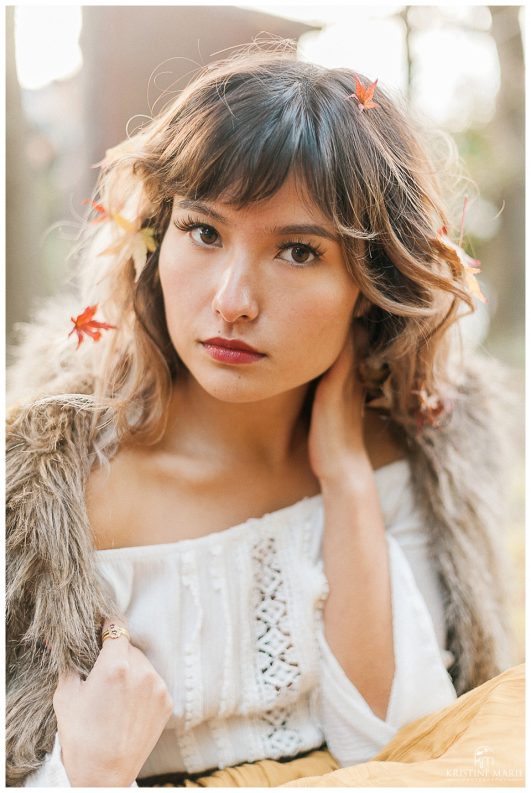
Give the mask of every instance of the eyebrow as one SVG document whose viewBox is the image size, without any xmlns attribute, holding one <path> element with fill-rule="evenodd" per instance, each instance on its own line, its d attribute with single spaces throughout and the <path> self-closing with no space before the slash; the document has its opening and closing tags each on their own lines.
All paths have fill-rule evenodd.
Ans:
<svg viewBox="0 0 531 793">
<path fill-rule="evenodd" d="M 278 226 L 267 228 L 266 231 L 272 234 L 282 235 L 305 234 L 310 234 L 328 239 L 334 242 L 339 242 L 339 236 L 333 232 L 326 228 L 316 224 L 290 224 L 292 225 Z M 212 208 L 203 202 L 195 199 L 184 198 L 176 202 L 176 206 L 183 209 L 192 209 L 202 213 L 223 224 L 230 225 L 229 220 Z"/>
</svg>

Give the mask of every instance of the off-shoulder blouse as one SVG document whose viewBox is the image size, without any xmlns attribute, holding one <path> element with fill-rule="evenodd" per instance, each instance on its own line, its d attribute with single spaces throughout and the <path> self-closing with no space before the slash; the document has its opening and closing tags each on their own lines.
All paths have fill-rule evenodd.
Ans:
<svg viewBox="0 0 531 793">
<path fill-rule="evenodd" d="M 202 537 L 175 542 L 95 551 L 98 574 L 111 586 L 127 619 L 133 644 L 142 650 L 165 681 L 173 700 L 173 712 L 159 740 L 141 770 L 139 778 L 176 771 L 194 773 L 258 760 L 291 757 L 325 744 L 342 767 L 369 760 L 391 739 L 402 725 L 451 703 L 457 696 L 447 670 L 453 659 L 446 649 L 442 591 L 429 553 L 427 534 L 414 498 L 409 461 L 402 459 L 374 471 L 386 529 L 391 581 L 395 670 L 386 718 L 378 718 L 346 675 L 324 637 L 323 608 L 329 590 L 321 556 L 324 521 L 322 494 L 305 498 L 289 506 Z M 70 787 L 61 759 L 59 735 L 41 767 L 26 779 L 25 786 Z"/>
</svg>

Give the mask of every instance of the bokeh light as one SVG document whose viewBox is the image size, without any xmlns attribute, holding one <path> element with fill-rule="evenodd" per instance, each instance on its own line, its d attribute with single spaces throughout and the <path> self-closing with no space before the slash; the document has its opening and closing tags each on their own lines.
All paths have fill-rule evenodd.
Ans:
<svg viewBox="0 0 531 793">
<path fill-rule="evenodd" d="M 82 24 L 81 6 L 62 5 L 57 7 L 17 6 L 15 10 L 15 45 L 17 76 L 21 86 L 26 89 L 39 89 L 56 80 L 64 79 L 74 75 L 82 68 L 82 57 L 78 42 Z"/>
</svg>

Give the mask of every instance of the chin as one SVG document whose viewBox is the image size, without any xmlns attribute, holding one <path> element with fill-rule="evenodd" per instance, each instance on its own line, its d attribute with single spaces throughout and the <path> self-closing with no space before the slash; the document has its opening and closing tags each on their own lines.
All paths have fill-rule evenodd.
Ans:
<svg viewBox="0 0 531 793">
<path fill-rule="evenodd" d="M 254 364 L 226 365 L 221 364 L 207 358 L 202 350 L 199 357 L 195 348 L 186 348 L 181 350 L 173 343 L 186 371 L 186 378 L 191 378 L 203 390 L 214 398 L 224 402 L 241 403 L 259 401 L 272 395 L 271 381 L 262 373 L 252 372 L 248 370 L 254 368 Z"/>
<path fill-rule="evenodd" d="M 205 373 L 190 373 L 204 391 L 217 400 L 234 404 L 256 402 L 269 398 L 280 391 L 271 388 L 271 383 L 256 382 L 255 378 L 251 377 L 243 372 L 231 370 Z"/>
</svg>

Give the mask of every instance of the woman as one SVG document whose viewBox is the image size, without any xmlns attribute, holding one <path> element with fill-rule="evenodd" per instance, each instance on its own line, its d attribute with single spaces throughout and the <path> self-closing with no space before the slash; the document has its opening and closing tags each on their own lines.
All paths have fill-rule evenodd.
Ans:
<svg viewBox="0 0 531 793">
<path fill-rule="evenodd" d="M 481 294 L 466 256 L 449 238 L 435 171 L 405 114 L 380 86 L 346 69 L 330 70 L 295 60 L 291 51 L 273 47 L 242 53 L 205 69 L 162 114 L 105 158 L 88 234 L 79 315 L 71 317 L 78 342 L 54 335 L 55 306 L 43 312 L 21 346 L 14 375 L 23 384 L 8 430 L 8 784 L 69 786 L 153 784 L 155 776 L 180 773 L 184 782 L 211 770 L 264 759 L 295 758 L 326 744 L 329 769 L 368 760 L 404 726 L 453 702 L 458 695 L 491 678 L 510 664 L 496 509 L 503 428 L 497 411 L 497 370 L 479 358 L 459 356 L 456 320 Z"/>
</svg>

